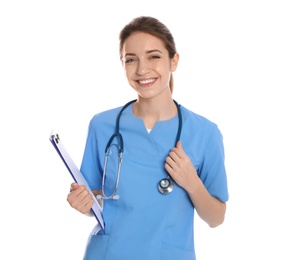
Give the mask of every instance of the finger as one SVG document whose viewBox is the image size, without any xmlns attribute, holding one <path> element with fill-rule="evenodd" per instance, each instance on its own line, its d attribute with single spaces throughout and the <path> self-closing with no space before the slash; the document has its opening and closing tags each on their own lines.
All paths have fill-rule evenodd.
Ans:
<svg viewBox="0 0 285 260">
<path fill-rule="evenodd" d="M 80 185 L 77 183 L 73 182 L 71 185 L 71 190 L 73 190 L 77 189 Z"/>
<path fill-rule="evenodd" d="M 92 201 L 90 201 L 90 202 L 80 209 L 80 212 L 84 214 L 89 213 L 90 213 L 92 206 L 94 202 Z"/>
<path fill-rule="evenodd" d="M 93 200 L 91 195 L 88 192 L 88 195 L 83 198 L 80 202 L 80 204 L 78 204 L 78 208 L 77 209 L 81 212 L 85 214 L 85 213 L 89 212 L 91 208 L 94 203 L 94 200 Z"/>
<path fill-rule="evenodd" d="M 169 156 L 167 157 L 169 157 L 175 162 L 176 162 L 181 158 L 177 152 L 178 151 L 172 150 L 169 154 Z"/>
<path fill-rule="evenodd" d="M 164 166 L 165 166 L 166 171 L 173 177 L 174 171 L 172 167 L 166 162 Z"/>
<path fill-rule="evenodd" d="M 79 186 L 78 185 L 78 184 L 73 182 L 70 186 L 70 188 L 69 193 L 70 193 Z"/>
<path fill-rule="evenodd" d="M 164 166 L 166 171 L 167 171 L 170 176 L 171 176 L 176 183 L 177 179 L 178 174 L 177 169 L 175 169 L 166 162 Z"/>
<path fill-rule="evenodd" d="M 178 141 L 176 147 L 175 147 L 171 150 L 173 151 L 181 158 L 185 156 L 186 155 L 182 146 L 182 142 L 180 141 Z"/>
<path fill-rule="evenodd" d="M 85 186 L 81 186 L 79 185 L 74 189 L 72 189 L 69 193 L 67 197 L 67 201 L 71 204 L 69 205 L 74 205 L 74 203 L 76 200 L 80 200 L 84 197 L 89 193 L 86 189 Z"/>
<path fill-rule="evenodd" d="M 86 190 L 86 189 L 85 185 L 80 185 L 76 183 L 73 183 L 71 186 L 70 192 L 75 194 L 76 195 L 80 194 L 82 191 Z"/>
<path fill-rule="evenodd" d="M 83 198 L 82 199 L 88 195 L 89 193 L 90 195 L 89 191 L 84 187 L 86 186 L 81 186 L 77 188 L 78 189 L 73 190 L 74 197 L 75 196 L 79 198 Z"/>
<path fill-rule="evenodd" d="M 168 156 L 166 159 L 166 164 L 170 166 L 169 167 L 173 168 L 173 167 L 175 164 L 175 162 L 171 156 Z"/>
<path fill-rule="evenodd" d="M 82 212 L 83 212 L 86 206 L 87 205 L 91 204 L 91 206 L 92 206 L 94 202 L 92 197 L 90 193 L 85 189 L 83 189 L 78 195 L 78 190 L 76 190 L 71 194 L 68 197 L 68 201 L 72 207 Z"/>
</svg>

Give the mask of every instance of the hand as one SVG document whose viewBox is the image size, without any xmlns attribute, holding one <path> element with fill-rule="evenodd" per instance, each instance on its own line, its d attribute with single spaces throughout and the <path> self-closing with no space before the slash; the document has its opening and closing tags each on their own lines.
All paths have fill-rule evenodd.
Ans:
<svg viewBox="0 0 285 260">
<path fill-rule="evenodd" d="M 198 176 L 195 168 L 192 163 L 190 159 L 184 151 L 182 145 L 181 141 L 178 141 L 176 147 L 173 148 L 166 159 L 165 166 L 165 168 L 170 175 L 177 184 L 189 192 L 190 192 L 194 185 L 197 181 Z"/>
<path fill-rule="evenodd" d="M 84 214 L 89 213 L 94 202 L 94 201 L 91 195 L 84 185 L 79 185 L 76 183 L 72 183 L 71 185 L 70 192 L 67 197 L 67 200 L 71 207 L 75 209 Z"/>
</svg>

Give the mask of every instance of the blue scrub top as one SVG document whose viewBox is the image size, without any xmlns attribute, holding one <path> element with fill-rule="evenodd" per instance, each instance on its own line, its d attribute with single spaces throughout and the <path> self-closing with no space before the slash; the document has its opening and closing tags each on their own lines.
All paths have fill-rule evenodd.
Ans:
<svg viewBox="0 0 285 260">
<path fill-rule="evenodd" d="M 103 216 L 105 223 L 105 234 L 99 233 L 95 235 L 91 233 L 87 243 L 84 259 L 89 260 L 97 259 L 112 260 L 152 260 L 163 259 L 196 260 L 195 254 L 193 226 L 194 207 L 186 191 L 175 184 L 174 189 L 170 194 L 162 195 L 158 190 L 157 186 L 159 181 L 167 176 L 164 164 L 169 152 L 175 145 L 175 141 L 178 128 L 178 115 L 168 120 L 160 121 L 156 123 L 149 134 L 146 129 L 143 120 L 133 115 L 132 110 L 132 104 L 122 112 L 120 123 L 120 132 L 123 136 L 124 146 L 123 160 L 121 168 L 121 173 L 117 192 L 120 196 L 119 200 L 104 200 Z M 224 153 L 223 138 L 216 124 L 201 116 L 192 112 L 184 107 L 180 106 L 183 121 L 182 126 L 181 139 L 183 148 L 195 167 L 200 178 L 211 195 L 224 202 L 228 200 L 228 193 L 226 173 L 224 162 Z M 118 107 L 95 115 L 90 121 L 87 139 L 81 167 L 81 171 L 86 179 L 92 190 L 100 190 L 102 186 L 102 177 L 106 144 L 115 130 L 116 117 L 122 107 Z M 114 188 L 117 171 L 117 160 L 109 159 L 105 189 L 107 196 L 111 194 Z M 111 158 L 117 158 L 116 146 L 113 146 Z"/>
</svg>

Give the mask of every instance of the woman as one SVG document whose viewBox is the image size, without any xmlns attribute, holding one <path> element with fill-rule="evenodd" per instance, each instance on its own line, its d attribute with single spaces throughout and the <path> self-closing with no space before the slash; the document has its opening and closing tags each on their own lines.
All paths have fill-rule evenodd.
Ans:
<svg viewBox="0 0 285 260">
<path fill-rule="evenodd" d="M 222 136 L 216 124 L 178 104 L 172 97 L 173 83 L 173 75 L 179 62 L 179 58 L 172 35 L 166 26 L 153 17 L 138 17 L 125 26 L 120 33 L 120 57 L 129 84 L 137 93 L 137 99 L 125 106 L 123 110 L 119 107 L 96 114 L 91 120 L 81 167 L 81 171 L 96 196 L 103 205 L 103 216 L 105 223 L 105 231 L 91 233 L 87 245 L 84 259 L 136 260 L 140 259 L 147 260 L 169 259 L 190 260 L 196 259 L 194 244 L 193 224 L 194 210 L 211 228 L 223 224 L 228 196 L 227 181 L 224 160 L 224 150 Z M 67 199 L 72 207 L 85 214 L 89 212 L 94 201 L 84 186 L 73 183 Z M 110 139 L 110 151 L 107 166 L 104 172 L 104 160 L 106 145 Z M 120 168 L 118 164 L 119 148 L 123 148 L 123 161 Z M 117 173 L 121 173 L 118 186 L 116 186 Z"/>
</svg>

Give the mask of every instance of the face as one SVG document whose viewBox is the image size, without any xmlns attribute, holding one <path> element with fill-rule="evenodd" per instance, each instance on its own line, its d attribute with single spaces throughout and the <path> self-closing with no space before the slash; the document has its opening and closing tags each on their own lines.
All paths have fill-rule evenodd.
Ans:
<svg viewBox="0 0 285 260">
<path fill-rule="evenodd" d="M 163 41 L 156 37 L 147 33 L 141 32 L 135 32 L 125 40 L 122 50 L 122 61 L 126 76 L 129 83 L 138 94 L 140 97 L 147 98 L 158 96 L 163 93 L 170 93 L 169 84 L 171 73 L 175 71 L 178 63 L 178 54 L 175 55 L 173 59 L 170 59 L 168 52 L 164 45 Z"/>
</svg>

